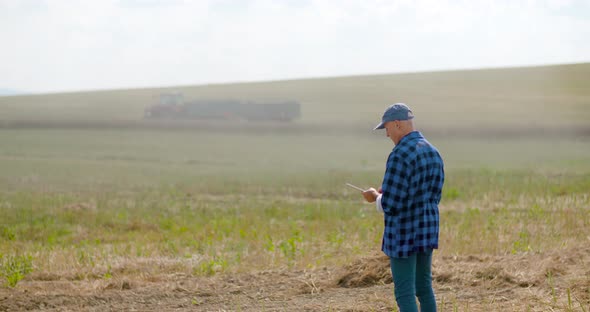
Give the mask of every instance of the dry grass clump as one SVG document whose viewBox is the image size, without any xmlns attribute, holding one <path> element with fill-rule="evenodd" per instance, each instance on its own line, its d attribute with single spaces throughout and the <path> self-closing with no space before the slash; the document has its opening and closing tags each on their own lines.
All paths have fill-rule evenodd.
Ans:
<svg viewBox="0 0 590 312">
<path fill-rule="evenodd" d="M 392 283 L 392 275 L 391 273 L 389 257 L 381 253 L 361 258 L 346 266 L 343 273 L 340 276 L 337 281 L 337 286 L 348 288 L 367 287 L 379 284 L 387 284 Z"/>
</svg>

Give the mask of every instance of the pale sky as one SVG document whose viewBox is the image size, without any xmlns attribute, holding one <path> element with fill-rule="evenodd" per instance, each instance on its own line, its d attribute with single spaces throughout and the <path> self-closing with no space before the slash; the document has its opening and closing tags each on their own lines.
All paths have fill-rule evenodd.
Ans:
<svg viewBox="0 0 590 312">
<path fill-rule="evenodd" d="M 590 62 L 590 0 L 487 1 L 431 0 L 418 1 L 400 0 L 205 0 L 193 1 L 169 0 L 0 0 L 0 88 L 31 92 L 48 92 L 185 85 L 385 73 L 585 62 Z"/>
</svg>

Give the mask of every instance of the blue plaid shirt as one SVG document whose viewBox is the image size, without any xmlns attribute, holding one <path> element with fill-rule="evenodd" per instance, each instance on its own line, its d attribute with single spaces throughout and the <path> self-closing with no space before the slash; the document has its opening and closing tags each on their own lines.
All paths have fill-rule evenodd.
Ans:
<svg viewBox="0 0 590 312">
<path fill-rule="evenodd" d="M 403 137 L 393 149 L 388 158 L 386 169 L 382 185 L 382 194 L 379 199 L 384 213 L 384 232 L 382 244 L 382 251 L 390 257 L 399 258 L 405 258 L 415 253 L 438 248 L 439 224 L 439 216 L 438 205 L 440 201 L 444 180 L 444 174 L 443 161 L 437 149 L 426 140 L 420 132 L 414 131 Z"/>
</svg>

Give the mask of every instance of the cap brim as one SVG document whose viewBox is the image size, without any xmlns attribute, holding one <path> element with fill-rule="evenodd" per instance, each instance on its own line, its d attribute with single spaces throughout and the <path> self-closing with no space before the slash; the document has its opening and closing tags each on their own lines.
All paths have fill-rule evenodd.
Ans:
<svg viewBox="0 0 590 312">
<path fill-rule="evenodd" d="M 384 128 L 384 123 L 382 122 L 378 124 L 373 130 L 385 129 Z"/>
</svg>

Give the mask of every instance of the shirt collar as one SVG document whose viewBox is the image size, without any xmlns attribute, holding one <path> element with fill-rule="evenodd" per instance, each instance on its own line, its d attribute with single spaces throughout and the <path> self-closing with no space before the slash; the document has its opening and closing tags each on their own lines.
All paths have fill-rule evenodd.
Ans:
<svg viewBox="0 0 590 312">
<path fill-rule="evenodd" d="M 413 140 L 414 139 L 423 138 L 422 134 L 418 131 L 417 132 L 416 130 L 409 133 L 405 136 L 401 138 L 397 145 L 400 145 L 407 141 Z"/>
</svg>

